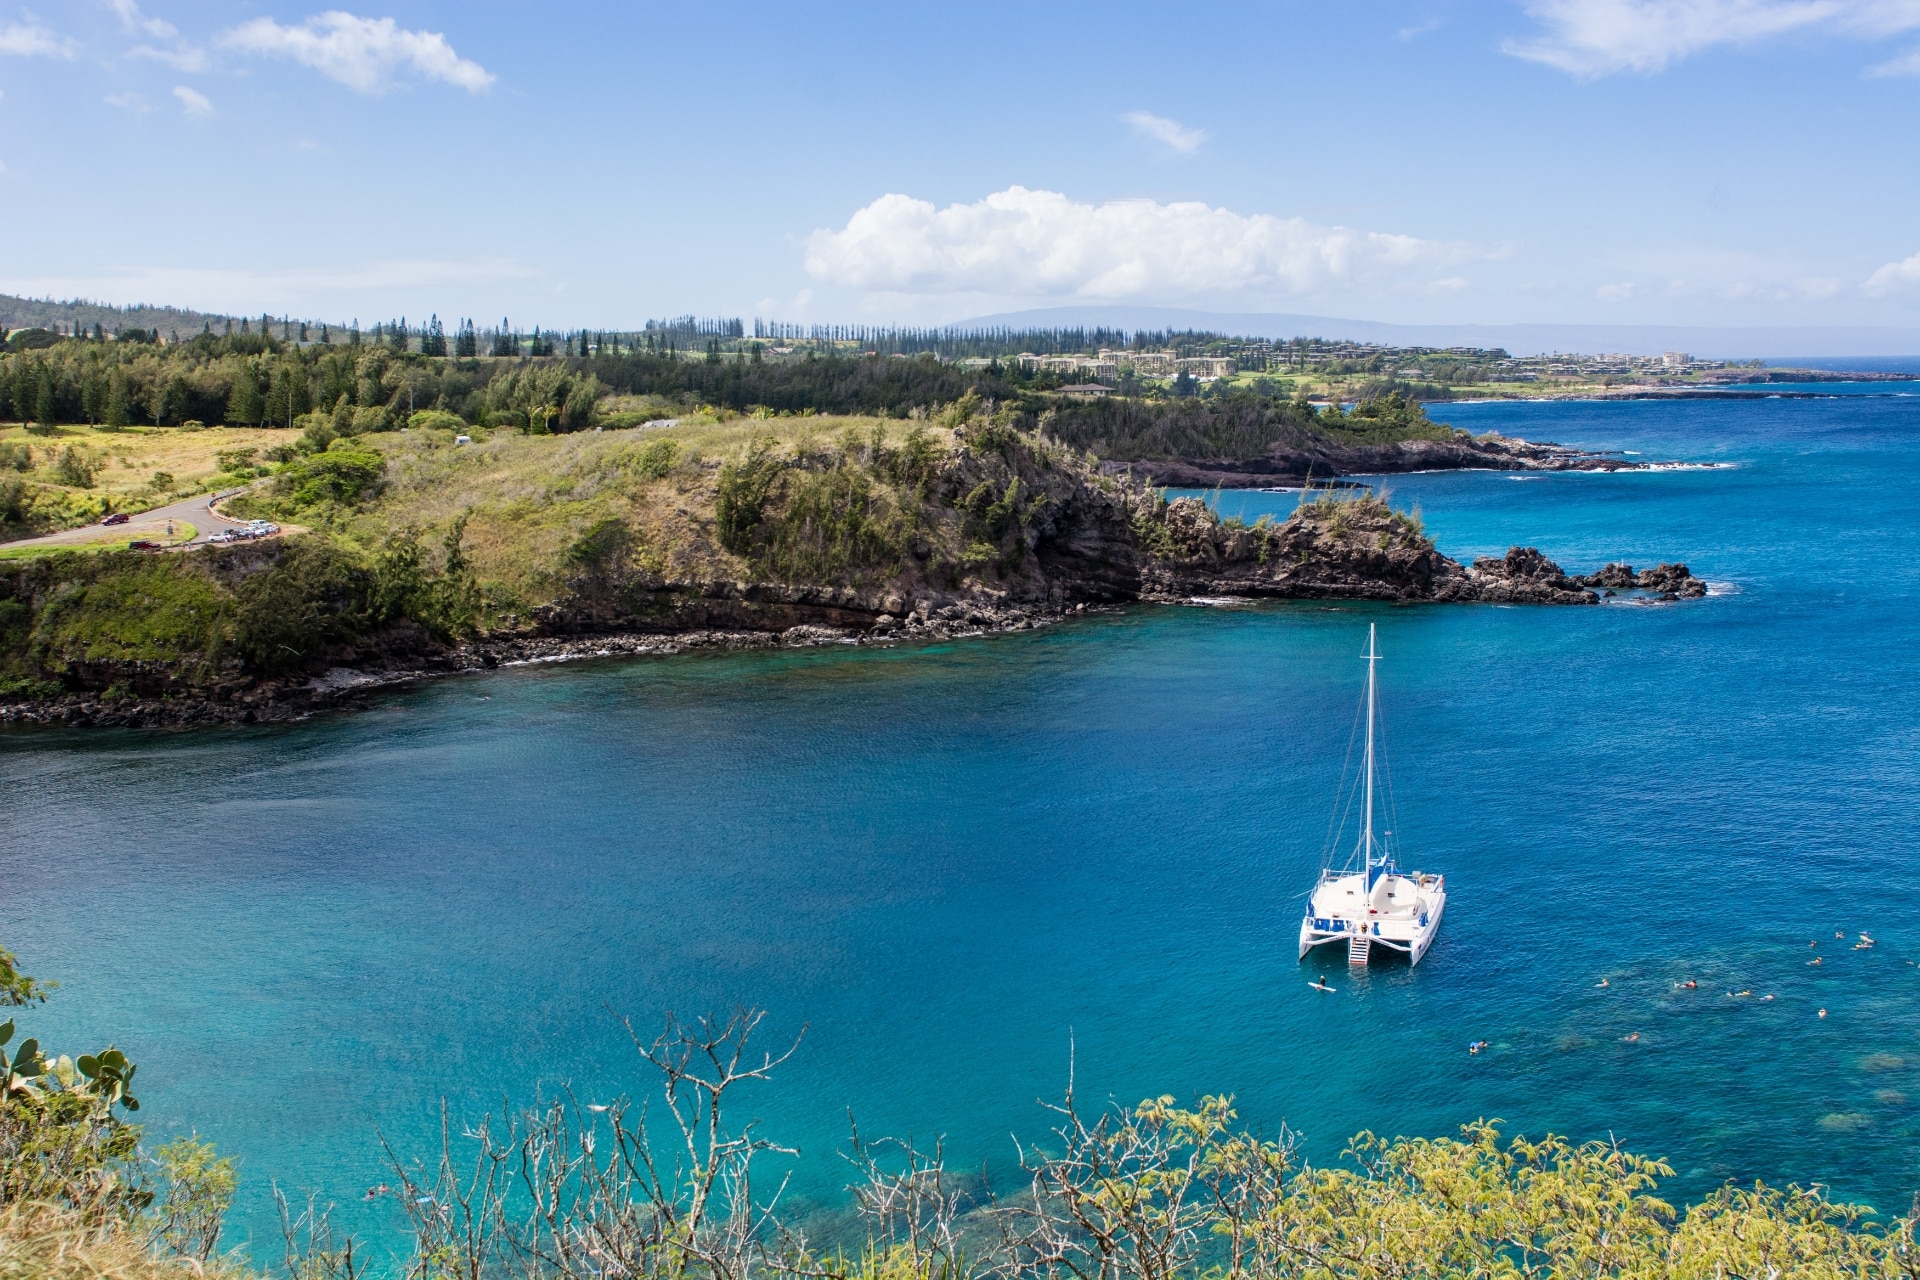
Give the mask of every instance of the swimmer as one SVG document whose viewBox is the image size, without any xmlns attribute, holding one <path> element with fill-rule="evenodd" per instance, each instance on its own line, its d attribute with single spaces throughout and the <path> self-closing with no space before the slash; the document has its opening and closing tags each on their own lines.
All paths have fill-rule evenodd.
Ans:
<svg viewBox="0 0 1920 1280">
<path fill-rule="evenodd" d="M 1823 1007 L 1818 1010 L 1818 1018 L 1825 1019 L 1828 1015 L 1828 1011 Z"/>
<path fill-rule="evenodd" d="M 1640 1035 L 1637 1031 L 1621 1038 L 1625 1042 L 1631 1043 L 1639 1041 Z"/>
<path fill-rule="evenodd" d="M 1822 962 L 1821 957 L 1816 957 L 1813 959 L 1806 963 L 1811 966 L 1819 966 Z"/>
<path fill-rule="evenodd" d="M 1874 941 L 1869 934 L 1862 932 L 1858 936 L 1862 942 L 1869 946 L 1873 945 Z"/>
<path fill-rule="evenodd" d="M 1843 930 L 1837 930 L 1835 936 L 1836 939 L 1844 939 L 1845 935 Z"/>
<path fill-rule="evenodd" d="M 1685 989 L 1693 990 L 1697 988 L 1697 981 L 1689 979 L 1684 985 Z"/>
<path fill-rule="evenodd" d="M 1610 986 L 1610 981 L 1606 978 L 1603 977 L 1600 981 L 1593 985 L 1598 988 L 1606 988 Z"/>
<path fill-rule="evenodd" d="M 1744 989 L 1737 992 L 1729 993 L 1736 998 L 1745 998 L 1751 996 L 1752 993 L 1750 989 Z"/>
<path fill-rule="evenodd" d="M 1760 998 L 1762 1002 L 1772 1002 L 1775 998 L 1773 994 L 1770 993 L 1765 995 Z"/>
<path fill-rule="evenodd" d="M 370 1201 L 375 1199 L 382 1195 L 391 1194 L 391 1188 L 386 1184 L 382 1183 L 368 1189 L 363 1199 Z"/>
<path fill-rule="evenodd" d="M 1319 991 L 1332 993 L 1335 990 L 1321 978 L 1316 978 L 1313 982 L 1309 984 L 1311 988 Z"/>
</svg>

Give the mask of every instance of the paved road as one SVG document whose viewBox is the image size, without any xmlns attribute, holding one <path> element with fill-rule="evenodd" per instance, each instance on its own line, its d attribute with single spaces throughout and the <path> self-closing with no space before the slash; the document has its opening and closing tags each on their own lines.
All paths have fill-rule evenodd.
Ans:
<svg viewBox="0 0 1920 1280">
<path fill-rule="evenodd" d="M 183 521 L 196 528 L 195 538 L 182 546 L 204 544 L 215 532 L 244 523 L 218 514 L 211 504 L 242 491 L 237 489 L 214 495 L 199 495 L 131 516 L 127 525 L 103 526 L 97 523 L 37 537 L 17 540 L 0 544 L 10 548 L 40 545 L 70 545 L 121 537 L 167 540 L 167 520 Z"/>
</svg>

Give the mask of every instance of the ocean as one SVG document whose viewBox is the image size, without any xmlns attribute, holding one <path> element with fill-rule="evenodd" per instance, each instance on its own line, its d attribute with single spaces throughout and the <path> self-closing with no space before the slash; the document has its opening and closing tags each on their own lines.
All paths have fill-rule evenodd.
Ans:
<svg viewBox="0 0 1920 1280">
<path fill-rule="evenodd" d="M 1457 559 L 1535 544 L 1570 570 L 1683 559 L 1714 588 L 1707 600 L 1572 607 L 1273 605 L 1124 608 L 1029 632 L 896 649 L 849 648 L 528 666 L 420 685 L 300 726 L 173 733 L 22 730 L 0 732 L 0 943 L 61 989 L 21 1027 L 67 1053 L 115 1041 L 134 1058 L 150 1136 L 196 1131 L 242 1162 L 230 1242 L 277 1249 L 271 1186 L 336 1200 L 338 1224 L 390 1248 L 398 1211 L 361 1193 L 387 1178 L 381 1147 L 431 1157 L 443 1099 L 455 1124 L 568 1087 L 585 1102 L 652 1091 L 622 1020 L 649 1040 L 665 1014 L 764 1008 L 761 1044 L 799 1049 L 737 1113 L 788 1146 L 794 1212 L 839 1202 L 850 1112 L 864 1134 L 942 1135 L 954 1165 L 1006 1175 L 1073 1073 L 1082 1105 L 1228 1091 L 1248 1127 L 1296 1131 L 1309 1158 L 1334 1161 L 1356 1131 L 1444 1136 L 1478 1117 L 1625 1146 L 1670 1160 L 1669 1197 L 1694 1197 L 1731 1178 L 1827 1183 L 1836 1195 L 1903 1212 L 1920 1182 L 1920 926 L 1907 912 L 1920 827 L 1920 665 L 1914 662 L 1920 398 L 1866 396 L 1816 400 L 1455 405 L 1436 413 L 1460 426 L 1722 467 L 1610 474 L 1427 473 L 1386 481 Z M 1407 864 L 1448 876 L 1446 923 L 1424 963 L 1350 975 L 1338 958 L 1295 960 L 1302 897 L 1318 871 L 1360 690 L 1367 624 L 1378 624 L 1392 826 Z M 1220 494 L 1226 514 L 1285 516 L 1295 494 Z"/>
</svg>

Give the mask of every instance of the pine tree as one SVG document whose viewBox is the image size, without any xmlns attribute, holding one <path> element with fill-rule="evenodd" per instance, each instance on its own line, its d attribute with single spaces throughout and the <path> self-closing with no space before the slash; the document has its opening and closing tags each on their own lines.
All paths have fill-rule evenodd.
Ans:
<svg viewBox="0 0 1920 1280">
<path fill-rule="evenodd" d="M 51 370 L 44 362 L 40 362 L 37 372 L 34 401 L 34 418 L 36 427 L 40 433 L 51 434 L 55 428 L 56 401 L 55 396 L 55 387 Z"/>
<path fill-rule="evenodd" d="M 248 361 L 241 365 L 230 395 L 226 413 L 226 422 L 235 424 L 258 425 L 263 419 L 263 396 L 258 380 L 257 370 L 252 362 Z"/>
<path fill-rule="evenodd" d="M 124 374 L 117 365 L 109 375 L 104 415 L 104 425 L 111 430 L 118 430 L 130 424 L 129 392 Z"/>
</svg>

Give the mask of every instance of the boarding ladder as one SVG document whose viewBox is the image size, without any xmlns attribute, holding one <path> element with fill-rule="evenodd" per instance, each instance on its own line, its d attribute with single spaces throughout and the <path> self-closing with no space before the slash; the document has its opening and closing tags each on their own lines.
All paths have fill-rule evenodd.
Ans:
<svg viewBox="0 0 1920 1280">
<path fill-rule="evenodd" d="M 1367 967 L 1369 960 L 1371 937 L 1362 931 L 1351 936 L 1349 940 L 1349 953 L 1348 960 L 1350 967 L 1361 968 Z"/>
</svg>

